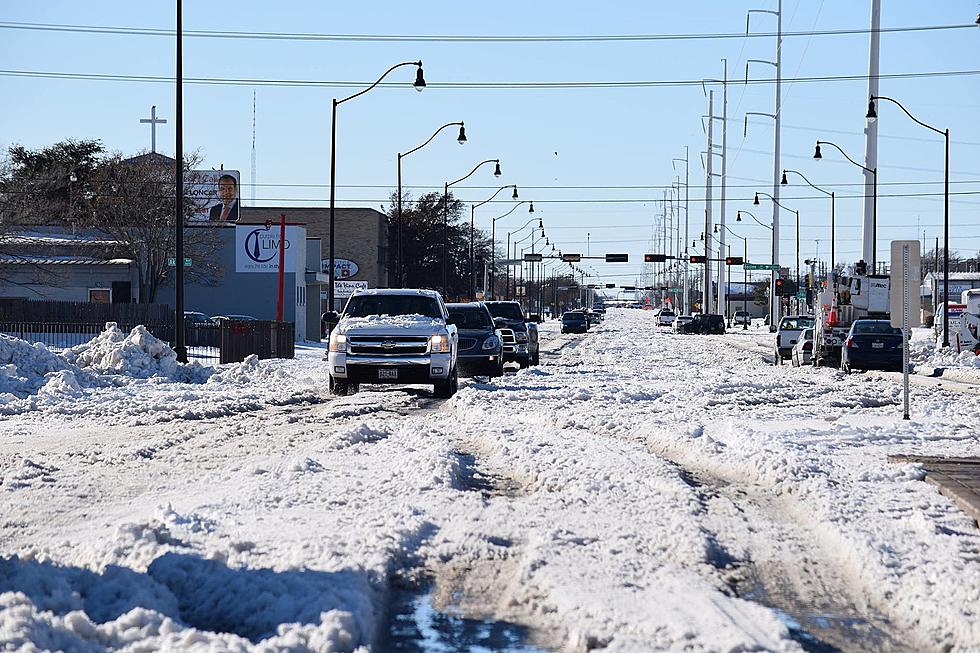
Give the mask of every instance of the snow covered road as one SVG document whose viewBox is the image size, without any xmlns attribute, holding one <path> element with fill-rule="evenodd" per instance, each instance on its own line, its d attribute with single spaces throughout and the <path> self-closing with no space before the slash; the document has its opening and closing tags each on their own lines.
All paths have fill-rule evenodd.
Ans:
<svg viewBox="0 0 980 653">
<path fill-rule="evenodd" d="M 436 607 L 476 617 L 526 624 L 535 643 L 546 649 L 626 651 L 980 650 L 980 537 L 975 525 L 922 479 L 919 466 L 887 464 L 887 454 L 979 455 L 976 421 L 980 399 L 926 387 L 913 389 L 913 420 L 902 422 L 897 385 L 887 378 L 767 365 L 728 336 L 674 336 L 644 311 L 610 311 L 609 319 L 585 336 L 549 335 L 541 366 L 489 383 L 466 382 L 451 401 L 434 401 L 427 390 L 383 389 L 340 398 L 328 397 L 321 349 L 306 349 L 293 361 L 246 362 L 188 384 L 154 377 L 137 383 L 46 384 L 0 406 L 0 641 L 29 650 L 383 650 L 391 587 L 432 580 Z"/>
</svg>

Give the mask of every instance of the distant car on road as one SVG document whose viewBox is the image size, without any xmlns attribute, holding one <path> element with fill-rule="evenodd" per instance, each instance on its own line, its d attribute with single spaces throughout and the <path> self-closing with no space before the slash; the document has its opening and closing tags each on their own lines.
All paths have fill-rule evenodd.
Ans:
<svg viewBox="0 0 980 653">
<path fill-rule="evenodd" d="M 699 314 L 694 316 L 691 321 L 681 327 L 682 333 L 686 333 L 708 335 L 717 335 L 725 333 L 725 327 L 724 316 L 717 314 Z"/>
<path fill-rule="evenodd" d="M 779 365 L 784 360 L 791 359 L 793 347 L 805 329 L 814 327 L 814 320 L 812 316 L 797 315 L 793 316 L 785 316 L 781 319 L 776 333 L 774 345 L 775 364 Z"/>
<path fill-rule="evenodd" d="M 846 373 L 850 373 L 853 369 L 902 370 L 903 360 L 903 337 L 901 328 L 892 327 L 889 320 L 880 320 L 860 319 L 853 323 L 842 348 L 841 361 L 841 369 Z"/>
<path fill-rule="evenodd" d="M 588 330 L 588 323 L 586 315 L 580 311 L 570 311 L 564 313 L 561 318 L 561 333 L 586 333 Z"/>
<path fill-rule="evenodd" d="M 500 330 L 496 328 L 492 317 L 483 303 L 448 303 L 449 322 L 458 328 L 458 354 L 457 363 L 461 376 L 484 376 L 492 378 L 503 376 L 503 344 Z"/>
<path fill-rule="evenodd" d="M 658 326 L 671 326 L 676 319 L 676 313 L 670 309 L 664 308 L 659 311 L 657 315 L 657 320 Z"/>
<path fill-rule="evenodd" d="M 747 311 L 736 311 L 733 316 L 733 324 L 737 326 L 751 326 L 751 314 Z"/>
<path fill-rule="evenodd" d="M 213 325 L 214 323 L 213 319 L 209 316 L 201 312 L 191 311 L 185 311 L 184 316 L 185 324 L 188 326 L 196 326 Z"/>
<path fill-rule="evenodd" d="M 690 315 L 678 315 L 673 322 L 672 327 L 674 333 L 684 333 L 684 327 L 691 322 L 694 318 Z"/>
<path fill-rule="evenodd" d="M 795 345 L 793 346 L 791 354 L 791 360 L 792 366 L 797 367 L 811 364 L 812 360 L 814 341 L 814 328 L 808 328 L 803 330 Z"/>
</svg>

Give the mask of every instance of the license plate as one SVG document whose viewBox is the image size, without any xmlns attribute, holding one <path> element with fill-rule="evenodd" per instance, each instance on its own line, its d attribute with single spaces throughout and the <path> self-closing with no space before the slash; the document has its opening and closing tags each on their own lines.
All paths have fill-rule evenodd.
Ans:
<svg viewBox="0 0 980 653">
<path fill-rule="evenodd" d="M 378 372 L 378 379 L 398 379 L 398 369 L 379 369 Z"/>
<path fill-rule="evenodd" d="M 872 348 L 880 349 L 884 347 L 884 343 L 878 342 L 873 342 L 872 344 Z"/>
</svg>

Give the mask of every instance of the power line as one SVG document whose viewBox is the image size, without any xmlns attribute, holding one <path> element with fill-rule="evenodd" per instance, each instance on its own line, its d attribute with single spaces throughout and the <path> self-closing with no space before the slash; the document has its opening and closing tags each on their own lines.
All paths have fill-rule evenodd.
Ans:
<svg viewBox="0 0 980 653">
<path fill-rule="evenodd" d="M 673 41 L 776 37 L 775 32 L 762 32 L 749 34 L 725 32 L 711 33 L 575 35 L 395 35 L 371 34 L 337 34 L 290 32 L 264 32 L 205 30 L 183 30 L 184 38 L 207 38 L 294 41 L 406 42 L 479 43 L 493 43 L 590 42 Z M 169 29 L 134 27 L 37 23 L 0 21 L 0 29 L 40 31 L 175 37 L 175 31 Z M 873 33 L 909 33 L 966 29 L 976 29 L 975 24 L 951 24 L 945 25 L 893 27 L 874 30 L 863 28 L 846 28 L 826 30 L 811 30 L 782 32 L 782 38 L 822 36 L 859 35 Z"/>
<path fill-rule="evenodd" d="M 559 82 L 427 82 L 426 89 L 461 90 L 487 89 L 496 90 L 530 90 L 622 88 L 676 87 L 700 86 L 706 82 L 701 79 L 685 80 L 637 80 L 615 81 Z M 184 83 L 199 85 L 341 88 L 364 88 L 374 82 L 323 80 L 302 80 L 206 77 L 184 77 Z M 29 78 L 142 83 L 175 83 L 175 78 L 167 76 L 139 75 L 123 75 L 99 73 L 73 73 L 69 72 L 3 69 L 0 76 Z M 910 79 L 973 76 L 980 75 L 980 70 L 965 70 L 879 74 L 877 79 Z M 866 81 L 870 77 L 865 74 L 810 76 L 782 80 L 785 82 L 808 83 Z M 412 84 L 397 82 L 380 82 L 377 86 L 389 88 L 407 88 Z M 748 79 L 747 84 L 775 84 L 775 78 Z"/>
</svg>

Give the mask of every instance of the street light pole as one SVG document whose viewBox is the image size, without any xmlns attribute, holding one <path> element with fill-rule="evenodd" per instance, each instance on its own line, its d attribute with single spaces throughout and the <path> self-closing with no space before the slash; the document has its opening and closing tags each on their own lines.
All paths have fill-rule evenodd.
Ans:
<svg viewBox="0 0 980 653">
<path fill-rule="evenodd" d="M 508 216 L 521 205 L 525 203 L 530 203 L 529 213 L 534 214 L 533 202 L 521 201 L 516 204 L 511 210 L 502 215 L 492 219 L 491 234 L 491 262 L 489 274 L 490 279 L 489 284 L 489 296 L 492 298 L 496 296 L 495 283 L 495 226 L 497 221 Z M 509 280 L 509 275 L 505 274 L 505 297 L 506 297 Z M 507 255 L 509 258 L 509 239 L 508 241 Z M 508 271 L 510 266 L 507 266 Z"/>
<path fill-rule="evenodd" d="M 519 198 L 516 184 L 511 184 L 500 187 L 489 199 L 479 203 L 471 205 L 470 245 L 469 260 L 470 282 L 470 290 L 469 295 L 470 301 L 475 301 L 475 209 L 491 201 L 503 190 L 507 188 L 513 188 L 512 200 L 516 200 Z"/>
<path fill-rule="evenodd" d="M 944 194 L 944 241 L 943 300 L 944 306 L 949 300 L 949 177 L 950 133 L 948 128 L 941 130 L 917 119 L 898 101 L 889 97 L 871 94 L 868 111 L 866 117 L 873 122 L 877 119 L 875 100 L 886 100 L 895 104 L 911 119 L 918 124 L 944 136 L 945 144 Z M 949 347 L 949 332 L 948 307 L 944 309 L 943 326 L 943 347 Z"/>
<path fill-rule="evenodd" d="M 499 178 L 502 174 L 499 159 L 488 159 L 479 163 L 466 175 L 452 182 L 446 182 L 444 185 L 444 208 L 443 212 L 444 216 L 443 251 L 442 274 L 442 290 L 445 297 L 448 293 L 448 253 L 449 231 L 449 198 L 448 193 L 450 187 L 463 181 L 473 175 L 479 168 L 488 163 L 496 163 L 495 167 L 494 176 Z"/>
<path fill-rule="evenodd" d="M 331 164 L 330 183 L 329 228 L 329 266 L 328 299 L 329 310 L 334 310 L 335 290 L 335 233 L 336 229 L 335 212 L 336 178 L 336 135 L 337 107 L 341 104 L 365 94 L 379 85 L 389 73 L 400 67 L 407 66 L 417 66 L 417 75 L 413 86 L 419 91 L 423 90 L 426 84 L 423 76 L 422 61 L 415 61 L 396 64 L 387 70 L 370 86 L 354 94 L 339 100 L 335 98 L 332 101 L 331 130 L 331 145 L 330 160 Z"/>
<path fill-rule="evenodd" d="M 784 169 L 781 182 L 781 185 L 788 185 L 787 173 L 792 173 L 797 175 L 803 179 L 809 186 L 822 193 L 829 196 L 831 200 L 831 243 L 830 266 L 830 276 L 834 287 L 836 287 L 835 271 L 835 243 L 836 239 L 835 222 L 835 192 L 826 190 L 811 183 L 806 176 L 796 170 Z"/>
<path fill-rule="evenodd" d="M 873 275 L 876 271 L 877 242 L 876 238 L 877 226 L 877 167 L 873 168 L 869 168 L 857 162 L 847 155 L 845 151 L 835 144 L 831 142 L 817 140 L 813 159 L 822 160 L 821 145 L 830 145 L 840 152 L 846 160 L 868 173 L 872 174 L 873 184 L 872 219 L 871 234 L 864 234 L 865 239 L 871 238 L 871 248 L 862 248 L 871 253 L 871 272 Z"/>
<path fill-rule="evenodd" d="M 394 266 L 396 274 L 396 285 L 401 286 L 404 281 L 403 244 L 402 186 L 402 170 L 401 165 L 402 159 L 428 145 L 442 131 L 451 126 L 460 126 L 457 142 L 461 145 L 467 142 L 464 123 L 460 121 L 447 123 L 436 130 L 429 139 L 420 145 L 404 153 L 397 153 L 397 200 L 396 241 L 396 265 Z"/>
</svg>

